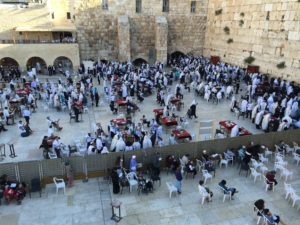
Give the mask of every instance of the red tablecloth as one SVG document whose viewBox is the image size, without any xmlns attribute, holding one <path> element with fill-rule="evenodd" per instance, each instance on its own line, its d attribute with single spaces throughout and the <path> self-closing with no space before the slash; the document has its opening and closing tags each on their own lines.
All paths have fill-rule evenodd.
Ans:
<svg viewBox="0 0 300 225">
<path fill-rule="evenodd" d="M 184 129 L 178 130 L 174 129 L 176 130 L 172 130 L 172 132 L 177 139 L 184 139 L 189 138 L 191 140 L 192 138 L 189 132 Z"/>
<path fill-rule="evenodd" d="M 116 118 L 118 119 L 113 119 L 112 122 L 113 123 L 117 125 L 125 125 L 126 123 L 126 119 L 124 118 Z"/>
<path fill-rule="evenodd" d="M 31 92 L 30 89 L 26 88 L 27 89 L 20 89 L 16 90 L 16 94 L 21 95 L 27 95 Z"/>
<path fill-rule="evenodd" d="M 242 127 L 240 128 L 239 129 L 239 136 L 253 135 L 252 134 L 252 133 L 248 131 L 248 130 L 243 127 Z"/>
<path fill-rule="evenodd" d="M 177 104 L 176 103 L 181 101 L 181 99 L 177 98 L 173 98 L 169 101 L 173 104 Z"/>
<path fill-rule="evenodd" d="M 125 106 L 127 104 L 126 100 L 125 100 L 120 99 L 116 101 L 117 105 L 120 106 Z"/>
<path fill-rule="evenodd" d="M 229 120 L 225 121 L 220 121 L 219 124 L 221 127 L 225 129 L 229 132 L 230 132 L 232 128 L 236 125 L 236 123 Z"/>
<path fill-rule="evenodd" d="M 174 118 L 169 118 L 163 117 L 162 119 L 161 117 L 161 122 L 163 125 L 170 126 L 177 125 L 178 124 L 176 119 Z"/>
<path fill-rule="evenodd" d="M 157 115 L 163 115 L 163 109 L 154 109 L 153 112 Z"/>
</svg>

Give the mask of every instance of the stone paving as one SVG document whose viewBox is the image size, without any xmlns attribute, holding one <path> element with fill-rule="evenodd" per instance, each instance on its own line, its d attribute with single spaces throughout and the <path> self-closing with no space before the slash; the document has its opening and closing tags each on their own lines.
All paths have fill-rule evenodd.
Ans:
<svg viewBox="0 0 300 225">
<path fill-rule="evenodd" d="M 45 102 L 43 101 L 38 101 L 38 107 L 37 112 L 32 114 L 30 122 L 30 126 L 33 131 L 33 134 L 25 138 L 20 137 L 17 125 L 7 126 L 8 131 L 0 133 L 0 143 L 6 143 L 13 140 L 15 143 L 15 149 L 18 157 L 14 158 L 6 157 L 1 163 L 29 160 L 37 160 L 42 159 L 42 151 L 39 149 L 43 136 L 47 135 L 48 125 L 47 127 L 46 117 L 50 116 L 52 120 L 60 119 L 60 124 L 63 128 L 62 132 L 56 132 L 55 134 L 61 137 L 61 141 L 66 144 L 73 144 L 75 139 L 83 139 L 85 135 L 93 130 L 92 124 L 100 121 L 105 131 L 110 120 L 117 117 L 117 115 L 112 115 L 107 102 L 104 98 L 103 87 L 103 82 L 98 88 L 101 94 L 100 99 L 104 103 L 99 107 L 90 108 L 88 113 L 83 114 L 83 122 L 77 123 L 69 121 L 69 115 L 67 111 L 63 112 L 57 112 L 53 107 L 46 111 L 44 110 Z M 207 103 L 202 97 L 195 96 L 194 91 L 188 92 L 185 90 L 183 91 L 184 97 L 185 108 L 174 114 L 182 116 L 186 115 L 187 110 L 193 99 L 195 98 L 198 103 L 197 110 L 198 119 L 189 120 L 189 124 L 187 129 L 190 133 L 195 135 L 196 140 L 199 139 L 198 134 L 199 120 L 204 120 L 211 119 L 215 120 L 216 127 L 218 127 L 218 121 L 228 119 L 237 122 L 239 126 L 243 126 L 251 132 L 254 133 L 261 133 L 261 130 L 256 129 L 249 119 L 239 119 L 229 110 L 230 100 L 224 99 L 217 105 L 210 102 Z M 154 114 L 152 110 L 155 108 L 162 108 L 156 102 L 156 94 L 145 98 L 144 102 L 138 105 L 142 111 L 136 112 L 133 121 L 139 121 L 143 114 L 149 119 L 154 118 Z M 55 82 L 57 82 L 58 77 L 39 76 L 40 82 L 44 82 L 46 77 Z M 164 129 L 164 140 L 167 140 L 170 134 L 170 129 L 168 130 Z M 175 85 L 174 83 L 170 90 L 175 92 Z M 19 118 L 16 118 L 15 122 L 19 122 Z M 8 152 L 8 147 L 6 144 L 6 148 Z M 236 97 L 239 98 L 240 94 Z"/>
<path fill-rule="evenodd" d="M 206 185 L 212 190 L 214 194 L 212 202 L 201 205 L 197 186 L 201 175 L 197 174 L 195 178 L 188 177 L 183 179 L 182 194 L 178 196 L 175 193 L 170 200 L 169 195 L 165 182 L 174 182 L 175 178 L 173 174 L 162 171 L 161 175 L 162 179 L 161 187 L 156 182 L 154 192 L 147 194 L 138 194 L 134 187 L 131 193 L 125 188 L 122 194 L 112 195 L 112 185 L 102 178 L 98 178 L 90 179 L 86 184 L 79 180 L 75 182 L 74 187 L 68 188 L 64 196 L 61 191 L 56 195 L 54 184 L 47 185 L 40 198 L 38 193 L 33 193 L 31 200 L 28 196 L 23 200 L 22 205 L 17 205 L 13 202 L 8 206 L 4 205 L 0 206 L 0 225 L 102 225 L 110 225 L 116 223 L 110 219 L 111 215 L 110 203 L 112 199 L 119 199 L 122 203 L 121 211 L 123 219 L 117 224 L 122 225 L 152 225 L 156 224 L 167 225 L 182 224 L 193 225 L 252 225 L 256 224 L 256 215 L 253 211 L 253 204 L 256 199 L 263 198 L 266 202 L 266 206 L 274 213 L 279 214 L 283 221 L 289 225 L 295 225 L 299 224 L 299 210 L 296 209 L 300 204 L 298 201 L 293 209 L 291 203 L 284 199 L 285 195 L 284 190 L 284 180 L 277 176 L 279 182 L 274 192 L 270 191 L 266 192 L 263 181 L 258 179 L 255 184 L 252 177 L 239 176 L 236 165 L 229 165 L 228 168 L 217 169 L 216 176 L 212 181 L 208 181 Z M 240 192 L 234 196 L 234 200 L 222 202 L 223 196 L 222 192 L 218 189 L 217 184 L 221 179 L 226 179 L 229 185 L 237 188 Z M 288 168 L 294 172 L 293 178 L 288 180 L 299 195 L 300 185 L 300 176 L 299 167 L 292 161 L 292 157 L 287 156 Z M 272 158 L 271 162 L 266 164 L 268 168 L 272 168 L 274 163 Z"/>
</svg>

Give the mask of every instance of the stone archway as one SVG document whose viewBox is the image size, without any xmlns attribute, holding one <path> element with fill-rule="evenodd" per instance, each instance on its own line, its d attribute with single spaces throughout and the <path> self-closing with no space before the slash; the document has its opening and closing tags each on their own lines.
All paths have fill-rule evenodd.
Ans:
<svg viewBox="0 0 300 225">
<path fill-rule="evenodd" d="M 7 70 L 11 68 L 19 68 L 19 63 L 14 59 L 9 57 L 5 57 L 1 59 L 0 60 L 0 65 L 3 66 L 4 69 Z"/>
<path fill-rule="evenodd" d="M 136 59 L 132 62 L 134 66 L 141 66 L 143 64 L 147 64 L 148 63 L 145 59 L 141 58 L 138 58 Z"/>
<path fill-rule="evenodd" d="M 176 58 L 181 57 L 187 55 L 180 51 L 176 51 L 170 54 L 170 58 Z"/>
<path fill-rule="evenodd" d="M 27 69 L 36 68 L 37 72 L 41 74 L 41 73 L 45 73 L 46 71 L 47 65 L 44 59 L 43 59 L 39 57 L 36 56 L 29 58 L 27 61 L 26 65 Z"/>
<path fill-rule="evenodd" d="M 61 57 L 57 57 L 54 61 L 53 63 L 54 67 L 55 65 L 56 73 L 66 72 L 64 71 L 69 71 L 69 72 L 73 71 L 73 64 L 71 60 L 67 57 L 63 56 L 59 56 Z"/>
</svg>

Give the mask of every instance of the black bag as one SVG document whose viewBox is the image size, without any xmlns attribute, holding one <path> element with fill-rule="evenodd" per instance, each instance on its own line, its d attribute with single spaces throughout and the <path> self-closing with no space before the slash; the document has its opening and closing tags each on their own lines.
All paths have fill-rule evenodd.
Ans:
<svg viewBox="0 0 300 225">
<path fill-rule="evenodd" d="M 129 183 L 126 177 L 121 177 L 120 179 L 120 183 L 122 187 L 126 187 L 129 186 Z"/>
</svg>

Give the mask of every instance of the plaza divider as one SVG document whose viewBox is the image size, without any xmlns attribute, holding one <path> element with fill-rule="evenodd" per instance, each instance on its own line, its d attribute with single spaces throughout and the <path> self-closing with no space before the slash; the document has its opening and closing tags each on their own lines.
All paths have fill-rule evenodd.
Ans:
<svg viewBox="0 0 300 225">
<path fill-rule="evenodd" d="M 13 163 L 1 163 L 0 166 L 0 176 L 4 175 L 5 173 L 8 176 L 9 180 L 15 181 L 19 181 L 18 173 L 17 164 Z"/>
<path fill-rule="evenodd" d="M 177 144 L 156 148 L 143 149 L 134 151 L 109 153 L 110 154 L 89 155 L 82 157 L 70 157 L 61 159 L 57 159 L 33 161 L 28 161 L 13 163 L 0 163 L 0 176 L 6 173 L 11 181 L 24 181 L 29 184 L 32 178 L 40 178 L 43 184 L 53 183 L 53 176 L 65 178 L 65 162 L 68 161 L 71 165 L 74 171 L 74 179 L 84 179 L 108 175 L 113 167 L 117 166 L 116 161 L 118 157 L 123 158 L 123 167 L 129 168 L 132 155 L 136 155 L 136 159 L 138 163 L 142 163 L 144 170 L 147 170 L 148 165 L 153 162 L 155 153 L 158 152 L 162 158 L 161 165 L 163 169 L 165 162 L 165 158 L 169 155 L 174 155 L 176 158 L 181 157 L 185 154 L 189 154 L 191 158 L 200 158 L 203 150 L 205 149 L 209 154 L 214 153 L 220 154 L 229 148 L 237 149 L 243 145 L 248 145 L 251 141 L 255 144 L 262 144 L 274 151 L 274 144 L 278 144 L 281 140 L 290 145 L 294 141 L 300 144 L 300 129 L 296 130 L 291 130 L 280 132 L 276 132 L 246 136 L 232 138 L 208 140 L 204 141 Z"/>
<path fill-rule="evenodd" d="M 37 178 L 41 180 L 41 174 L 40 161 L 23 161 L 25 162 L 20 162 L 16 164 L 18 169 L 19 178 L 18 181 L 21 181 L 30 184 L 32 179 Z"/>
</svg>

